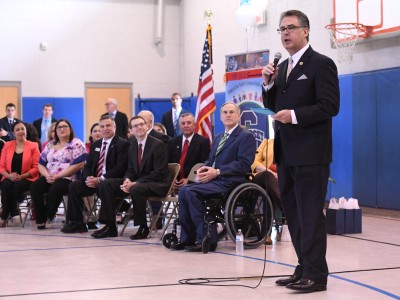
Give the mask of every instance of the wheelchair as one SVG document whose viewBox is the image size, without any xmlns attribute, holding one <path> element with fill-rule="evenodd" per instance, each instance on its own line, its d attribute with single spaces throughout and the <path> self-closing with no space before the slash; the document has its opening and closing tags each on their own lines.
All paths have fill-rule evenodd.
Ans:
<svg viewBox="0 0 400 300">
<path fill-rule="evenodd" d="M 265 239 L 271 230 L 273 218 L 273 211 L 271 201 L 265 190 L 255 183 L 249 182 L 245 182 L 234 187 L 224 195 L 218 195 L 203 200 L 205 212 L 204 215 L 204 222 L 207 234 L 203 237 L 202 248 L 203 253 L 215 250 L 216 246 L 211 244 L 211 226 L 217 225 L 220 230 L 218 233 L 218 241 L 228 236 L 232 241 L 236 242 L 236 234 L 240 228 L 244 238 L 244 247 L 248 249 L 256 248 L 265 243 Z M 170 248 L 172 243 L 178 243 L 177 230 L 179 223 L 179 219 L 174 221 L 172 232 L 165 234 L 162 241 L 165 247 Z"/>
</svg>

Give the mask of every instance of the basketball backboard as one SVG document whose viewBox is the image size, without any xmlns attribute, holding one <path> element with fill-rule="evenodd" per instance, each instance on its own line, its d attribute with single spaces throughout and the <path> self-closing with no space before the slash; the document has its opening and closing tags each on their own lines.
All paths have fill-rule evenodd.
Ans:
<svg viewBox="0 0 400 300">
<path fill-rule="evenodd" d="M 364 25 L 367 29 L 367 33 L 360 34 L 360 37 L 383 35 L 391 33 L 396 33 L 400 34 L 400 19 L 398 16 L 400 9 L 400 0 L 334 0 L 334 23 L 359 23 Z"/>
</svg>

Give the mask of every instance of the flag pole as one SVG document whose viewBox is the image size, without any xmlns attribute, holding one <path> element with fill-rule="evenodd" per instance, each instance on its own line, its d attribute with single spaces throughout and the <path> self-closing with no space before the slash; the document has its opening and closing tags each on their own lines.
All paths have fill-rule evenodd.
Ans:
<svg viewBox="0 0 400 300">
<path fill-rule="evenodd" d="M 196 133 L 200 134 L 209 139 L 211 144 L 214 133 L 214 130 L 212 122 L 213 120 L 212 116 L 216 108 L 216 104 L 214 90 L 212 63 L 212 35 L 211 18 L 213 14 L 211 10 L 207 10 L 204 14 L 208 24 L 207 26 L 202 55 L 197 96 L 196 113 Z"/>
<path fill-rule="evenodd" d="M 213 13 L 211 9 L 207 9 L 204 13 L 204 18 L 206 19 L 207 23 L 207 34 L 209 39 L 210 49 L 210 56 L 211 66 L 213 62 L 212 42 L 211 35 L 211 31 L 212 27 L 211 26 L 211 22 L 213 15 Z M 215 116 L 214 112 L 210 115 L 211 121 L 211 141 L 212 141 L 215 135 Z"/>
</svg>

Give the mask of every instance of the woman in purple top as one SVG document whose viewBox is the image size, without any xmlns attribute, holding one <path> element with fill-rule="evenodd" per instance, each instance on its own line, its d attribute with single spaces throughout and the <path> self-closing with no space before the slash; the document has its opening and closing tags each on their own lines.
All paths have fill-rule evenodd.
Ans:
<svg viewBox="0 0 400 300">
<path fill-rule="evenodd" d="M 75 180 L 79 171 L 83 168 L 86 158 L 85 144 L 75 136 L 71 125 L 67 119 L 60 119 L 55 126 L 55 139 L 45 146 L 41 154 L 38 167 L 41 177 L 31 185 L 31 195 L 36 211 L 36 223 L 38 229 L 45 229 L 47 219 L 53 220 L 64 195 L 68 194 L 68 187 L 71 182 Z"/>
</svg>

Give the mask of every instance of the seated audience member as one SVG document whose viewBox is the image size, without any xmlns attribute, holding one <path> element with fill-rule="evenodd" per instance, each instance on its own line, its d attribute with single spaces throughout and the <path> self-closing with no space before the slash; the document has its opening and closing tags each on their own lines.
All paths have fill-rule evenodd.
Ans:
<svg viewBox="0 0 400 300">
<path fill-rule="evenodd" d="M 0 173 L 3 177 L 1 185 L 1 191 L 2 213 L 0 227 L 5 227 L 7 218 L 19 215 L 18 206 L 18 200 L 24 192 L 29 191 L 32 181 L 36 180 L 39 176 L 38 167 L 38 163 L 40 155 L 38 144 L 35 142 L 28 141 L 26 137 L 27 134 L 25 125 L 22 122 L 18 121 L 13 125 L 13 134 L 16 139 L 6 143 L 1 154 L 0 167 Z"/>
<path fill-rule="evenodd" d="M 99 185 L 99 195 L 102 200 L 99 218 L 106 224 L 103 228 L 93 233 L 91 237 L 98 238 L 114 237 L 118 235 L 116 224 L 116 215 L 115 213 L 116 205 L 115 197 L 131 195 L 133 206 L 133 217 L 135 226 L 139 226 L 138 232 L 130 237 L 132 240 L 145 239 L 148 237 L 149 231 L 146 218 L 146 205 L 148 196 L 161 196 L 166 194 L 170 186 L 171 180 L 168 165 L 167 146 L 159 140 L 148 135 L 146 123 L 143 117 L 136 116 L 130 119 L 130 126 L 135 137 L 130 140 L 131 144 L 128 151 L 128 168 L 123 179 L 116 178 L 106 179 Z"/>
<path fill-rule="evenodd" d="M 165 126 L 161 123 L 155 123 L 153 128 L 155 128 L 153 129 L 165 135 L 167 134 L 167 132 Z"/>
<path fill-rule="evenodd" d="M 167 145 L 170 138 L 168 135 L 162 134 L 158 132 L 153 128 L 154 124 L 154 116 L 152 112 L 147 110 L 143 110 L 139 112 L 138 116 L 142 117 L 145 120 L 147 128 L 147 134 L 160 140 Z M 159 210 L 162 204 L 161 202 L 151 202 L 150 204 L 152 208 L 152 210 L 154 214 L 158 213 Z M 161 217 L 156 225 L 157 229 L 161 229 L 163 225 L 162 224 L 162 220 Z M 133 139 L 135 139 L 134 134 L 131 135 L 133 135 Z"/>
<path fill-rule="evenodd" d="M 68 194 L 68 187 L 71 182 L 76 180 L 77 174 L 83 167 L 86 159 L 86 153 L 84 143 L 74 136 L 74 131 L 69 121 L 65 119 L 61 119 L 56 122 L 55 142 L 50 142 L 42 152 L 40 158 L 38 167 L 41 177 L 31 184 L 31 195 L 36 211 L 36 223 L 38 229 L 45 229 L 46 219 L 53 220 L 64 195 Z M 47 192 L 47 198 L 44 197 Z"/>
<path fill-rule="evenodd" d="M 147 128 L 147 134 L 160 140 L 166 144 L 168 143 L 169 137 L 170 136 L 161 133 L 157 131 L 153 128 L 154 126 L 154 116 L 152 112 L 147 110 L 143 110 L 139 112 L 138 116 L 142 117 L 145 120 Z"/>
<path fill-rule="evenodd" d="M 114 120 L 109 116 L 102 116 L 99 122 L 99 127 L 101 131 L 101 138 L 93 143 L 82 174 L 83 179 L 78 179 L 69 185 L 68 200 L 67 221 L 65 225 L 61 230 L 64 233 L 68 233 L 87 232 L 87 225 L 83 223 L 83 201 L 82 197 L 93 195 L 97 190 L 101 182 L 109 178 L 122 178 L 126 172 L 127 164 L 127 154 L 129 146 L 129 142 L 115 134 L 116 130 L 116 125 Z"/>
<path fill-rule="evenodd" d="M 51 124 L 48 130 L 48 132 L 47 141 L 43 143 L 42 148 L 43 150 L 50 142 L 50 145 L 52 145 L 54 144 L 55 134 L 55 128 L 56 122 L 55 122 Z"/>
<path fill-rule="evenodd" d="M 98 140 L 102 138 L 102 135 L 99 123 L 94 123 L 96 124 L 93 124 L 90 130 L 89 142 L 85 143 L 86 151 L 89 155 L 90 151 L 91 145 Z M 114 122 L 115 124 L 115 121 Z"/>
<path fill-rule="evenodd" d="M 273 210 L 275 213 L 276 208 L 280 208 L 282 210 L 279 188 L 275 164 L 274 166 L 273 161 L 273 151 L 274 139 L 265 140 L 265 138 L 258 148 L 255 157 L 255 159 L 251 167 L 253 174 L 255 174 L 254 182 L 264 188 L 267 192 L 271 200 L 273 206 Z M 269 234 L 266 241 L 267 244 L 272 244 L 272 240 Z M 268 151 L 268 159 L 267 156 L 267 149 Z"/>
<path fill-rule="evenodd" d="M 198 182 L 185 185 L 180 188 L 179 193 L 179 217 L 181 228 L 180 243 L 172 243 L 171 248 L 175 250 L 185 250 L 193 252 L 201 252 L 203 238 L 207 234 L 204 222 L 204 205 L 203 200 L 217 194 L 225 193 L 234 186 L 247 181 L 243 174 L 249 173 L 251 164 L 253 161 L 256 150 L 256 142 L 253 134 L 239 125 L 240 115 L 240 110 L 238 106 L 231 102 L 225 102 L 220 109 L 221 120 L 225 128 L 225 132 L 217 135 L 213 141 L 211 151 L 209 157 L 204 166 L 197 171 Z M 210 250 L 215 251 L 218 242 L 216 223 L 210 225 L 211 238 L 210 239 Z M 229 173 L 231 176 L 223 176 L 224 173 Z M 238 176 L 233 176 L 236 172 Z"/>
<path fill-rule="evenodd" d="M 195 128 L 195 119 L 192 113 L 182 113 L 179 119 L 179 125 L 182 133 L 183 134 L 169 140 L 168 145 L 168 163 L 180 163 L 180 173 L 177 179 L 174 183 L 175 190 L 178 190 L 181 186 L 185 184 L 185 181 L 190 172 L 191 168 L 198 163 L 202 163 L 207 160 L 210 152 L 210 140 L 194 132 Z"/>
<path fill-rule="evenodd" d="M 39 150 L 40 151 L 42 150 L 42 146 L 41 141 L 38 134 L 36 129 L 33 125 L 29 123 L 25 123 L 26 131 L 26 138 L 28 141 L 35 142 L 38 144 Z"/>
</svg>

